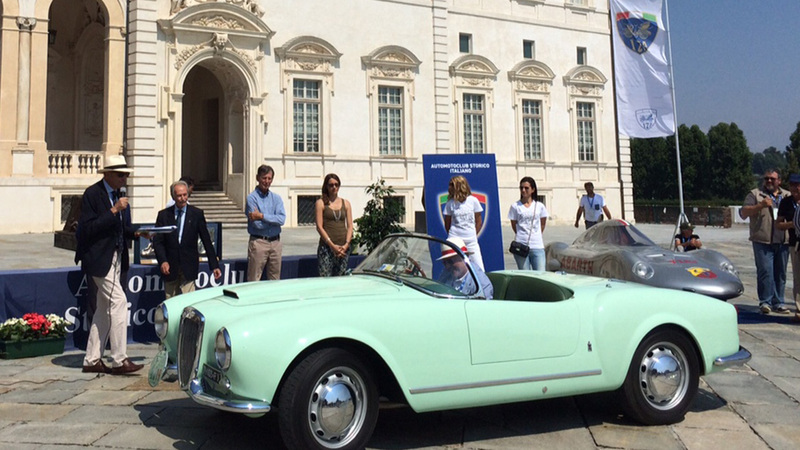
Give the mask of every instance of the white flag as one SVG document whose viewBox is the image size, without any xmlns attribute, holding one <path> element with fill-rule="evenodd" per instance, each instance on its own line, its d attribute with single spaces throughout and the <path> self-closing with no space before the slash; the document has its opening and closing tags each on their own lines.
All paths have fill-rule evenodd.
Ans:
<svg viewBox="0 0 800 450">
<path fill-rule="evenodd" d="M 670 83 L 669 63 L 667 57 L 667 31 L 663 25 L 662 14 L 663 0 L 610 0 L 616 86 L 618 121 L 620 133 L 630 137 L 646 138 L 667 136 L 675 134 L 675 120 L 673 110 L 673 101 Z"/>
</svg>

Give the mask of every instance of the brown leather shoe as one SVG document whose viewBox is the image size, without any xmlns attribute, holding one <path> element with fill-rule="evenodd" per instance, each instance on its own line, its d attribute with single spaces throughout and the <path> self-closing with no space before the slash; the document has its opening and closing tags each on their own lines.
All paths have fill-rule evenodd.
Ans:
<svg viewBox="0 0 800 450">
<path fill-rule="evenodd" d="M 129 358 L 123 360 L 122 366 L 116 367 L 112 367 L 111 372 L 113 375 L 126 374 L 135 372 L 143 368 L 143 365 L 133 363 Z"/>
<path fill-rule="evenodd" d="M 99 360 L 93 365 L 88 366 L 84 365 L 82 368 L 82 373 L 101 373 L 110 374 L 112 371 L 112 369 L 106 366 L 102 361 L 103 360 Z"/>
</svg>

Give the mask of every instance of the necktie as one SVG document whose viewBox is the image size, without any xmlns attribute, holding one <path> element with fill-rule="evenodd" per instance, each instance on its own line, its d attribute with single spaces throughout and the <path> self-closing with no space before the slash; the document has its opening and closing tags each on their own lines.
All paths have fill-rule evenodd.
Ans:
<svg viewBox="0 0 800 450">
<path fill-rule="evenodd" d="M 124 248 L 123 226 L 120 226 L 119 232 L 117 234 L 117 238 L 116 247 L 120 250 Z M 115 190 L 111 192 L 112 200 L 112 208 L 116 203 L 119 198 L 120 198 L 119 191 Z M 120 224 L 123 225 L 124 223 L 123 212 L 121 211 L 119 212 Z"/>
<path fill-rule="evenodd" d="M 177 209 L 176 212 L 176 223 L 178 227 L 179 233 L 178 240 L 180 244 L 182 237 L 183 225 L 182 221 L 183 215 L 183 209 Z"/>
</svg>

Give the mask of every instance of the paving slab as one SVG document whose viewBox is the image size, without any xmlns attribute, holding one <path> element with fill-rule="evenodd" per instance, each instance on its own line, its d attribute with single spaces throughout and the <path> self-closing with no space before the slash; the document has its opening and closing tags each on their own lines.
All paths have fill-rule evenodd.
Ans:
<svg viewBox="0 0 800 450">
<path fill-rule="evenodd" d="M 766 379 L 753 372 L 742 372 L 729 371 L 719 372 L 706 376 L 705 380 L 712 389 L 720 396 L 733 403 L 777 405 L 794 406 L 795 402 Z"/>
<path fill-rule="evenodd" d="M 729 430 L 677 427 L 675 431 L 680 441 L 687 450 L 702 450 L 720 448 L 724 446 L 725 450 L 758 450 L 762 449 L 766 450 L 771 448 L 767 444 L 750 430 Z"/>
<path fill-rule="evenodd" d="M 119 405 L 128 406 L 132 405 L 138 400 L 149 394 L 147 391 L 130 391 L 92 390 L 88 390 L 66 401 L 65 404 L 90 405 Z"/>
<path fill-rule="evenodd" d="M 115 428 L 98 440 L 94 445 L 103 447 L 167 450 L 190 450 L 200 448 L 207 440 L 211 434 L 210 430 L 202 428 L 172 427 L 149 427 L 142 425 L 120 425 Z"/>
<path fill-rule="evenodd" d="M 162 408 L 156 407 L 139 406 L 135 408 L 113 406 L 91 405 L 85 405 L 76 408 L 58 421 L 64 423 L 99 423 L 120 424 L 124 423 L 131 424 L 142 424 L 148 420 Z"/>
<path fill-rule="evenodd" d="M 14 423 L 21 421 L 39 421 L 43 422 L 59 420 L 78 407 L 73 405 L 41 405 L 18 403 L 0 403 L 0 420 L 7 421 Z"/>
<path fill-rule="evenodd" d="M 777 405 L 767 404 L 743 404 L 733 403 L 732 406 L 751 426 L 758 424 L 773 424 L 792 425 L 800 428 L 800 409 L 797 403 L 788 405 L 786 404 Z"/>
<path fill-rule="evenodd" d="M 761 375 L 768 378 L 777 377 L 797 378 L 800 384 L 800 361 L 791 357 L 778 357 L 758 355 L 753 357 L 748 365 Z"/>
<path fill-rule="evenodd" d="M 800 446 L 800 427 L 793 425 L 771 424 L 757 424 L 754 429 L 759 435 L 772 449 L 779 450 L 797 450 Z"/>
<path fill-rule="evenodd" d="M 603 424 L 605 425 L 591 426 L 589 429 L 597 445 L 601 447 L 649 450 L 683 450 L 684 447 L 676 435 L 670 427 L 665 426 L 643 427 L 630 427 L 611 424 Z"/>
<path fill-rule="evenodd" d="M 54 422 L 25 422 L 27 423 L 16 424 L 0 430 L 0 442 L 5 443 L 61 444 L 70 444 L 86 446 L 90 445 L 112 430 L 117 425 L 90 423 L 77 424 Z"/>
</svg>

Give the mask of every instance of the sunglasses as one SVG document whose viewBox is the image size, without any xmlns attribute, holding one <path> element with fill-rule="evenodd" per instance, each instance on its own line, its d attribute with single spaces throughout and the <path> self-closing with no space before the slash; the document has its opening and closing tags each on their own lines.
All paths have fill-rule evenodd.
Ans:
<svg viewBox="0 0 800 450">
<path fill-rule="evenodd" d="M 340 185 L 337 183 L 329 183 L 328 186 L 330 188 L 338 188 Z"/>
<path fill-rule="evenodd" d="M 764 180 L 767 181 L 775 181 L 779 178 L 775 177 L 764 177 Z"/>
<path fill-rule="evenodd" d="M 129 173 L 121 172 L 117 172 L 117 177 L 120 178 L 125 178 L 129 176 Z"/>
</svg>

